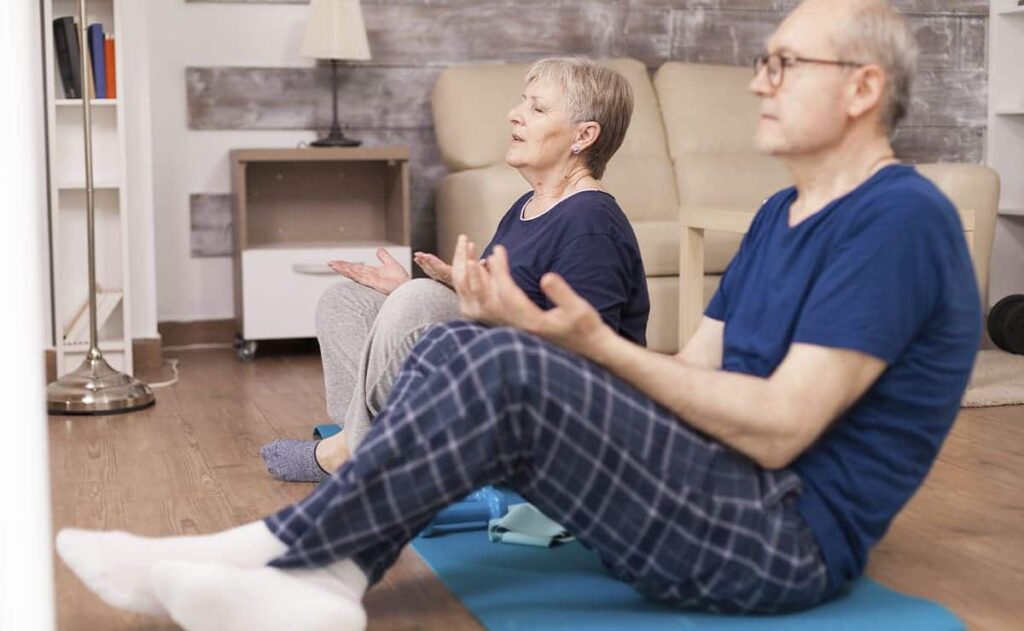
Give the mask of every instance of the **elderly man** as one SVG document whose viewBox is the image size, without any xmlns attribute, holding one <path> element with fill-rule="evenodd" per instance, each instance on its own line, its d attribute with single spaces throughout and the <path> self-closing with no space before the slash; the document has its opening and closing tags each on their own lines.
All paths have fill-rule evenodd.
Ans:
<svg viewBox="0 0 1024 631">
<path fill-rule="evenodd" d="M 187 629 L 359 628 L 365 623 L 360 596 L 437 511 L 477 486 L 504 480 L 598 553 L 613 574 L 653 598 L 683 607 L 736 612 L 774 612 L 809 607 L 833 595 L 861 573 L 869 551 L 925 476 L 957 412 L 980 335 L 979 302 L 968 253 L 953 205 L 910 167 L 895 163 L 887 134 L 905 112 L 915 57 L 911 36 L 900 16 L 881 0 L 806 0 L 784 21 L 758 58 L 751 88 L 763 101 L 757 144 L 789 165 L 796 184 L 765 201 L 696 334 L 675 357 L 657 355 L 620 337 L 559 276 L 548 274 L 541 286 L 556 307 L 543 312 L 512 282 L 502 248 L 481 267 L 464 238 L 459 245 L 455 280 L 464 314 L 496 328 L 465 322 L 437 326 L 425 334 L 401 370 L 388 404 L 355 456 L 306 499 L 262 521 L 207 537 L 144 539 L 121 533 L 64 532 L 57 538 L 60 555 L 107 602 L 136 611 L 167 612 Z"/>
</svg>

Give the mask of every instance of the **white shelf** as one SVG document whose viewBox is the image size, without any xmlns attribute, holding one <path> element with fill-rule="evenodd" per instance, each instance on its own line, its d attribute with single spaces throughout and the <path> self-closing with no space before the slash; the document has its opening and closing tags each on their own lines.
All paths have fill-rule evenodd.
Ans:
<svg viewBox="0 0 1024 631">
<path fill-rule="evenodd" d="M 56 99 L 53 104 L 59 107 L 71 107 L 82 108 L 82 99 Z M 118 104 L 118 99 L 91 99 L 89 104 L 93 107 L 112 107 Z"/>
<path fill-rule="evenodd" d="M 125 346 L 124 341 L 119 339 L 109 340 L 101 340 L 98 341 L 97 347 L 104 353 L 111 352 L 119 352 L 124 350 Z M 69 353 L 84 353 L 88 351 L 90 347 L 88 341 L 77 343 L 64 343 L 63 348 L 64 352 Z"/>
<path fill-rule="evenodd" d="M 997 11 L 997 15 L 1024 15 L 1024 6 L 1017 7 L 1013 7 Z"/>
<path fill-rule="evenodd" d="M 78 183 L 60 183 L 56 185 L 59 191 L 85 191 L 86 187 L 84 182 Z M 119 184 L 108 182 L 94 182 L 93 187 L 94 190 L 117 190 L 121 189 Z"/>
<path fill-rule="evenodd" d="M 1004 216 L 1009 216 L 1024 217 L 1024 206 L 1019 208 L 1003 208 L 999 209 L 999 215 Z"/>
<path fill-rule="evenodd" d="M 97 281 L 103 284 L 96 297 L 98 347 L 115 355 L 114 367 L 129 373 L 133 371 L 131 316 L 128 195 L 131 184 L 127 177 L 126 99 L 122 93 L 116 98 L 64 98 L 63 82 L 55 65 L 55 50 L 52 21 L 57 16 L 78 15 L 79 0 L 43 0 L 43 69 L 46 84 L 50 86 L 46 103 L 47 127 L 50 244 L 55 346 L 58 375 L 75 369 L 89 349 L 88 275 L 87 271 L 85 157 L 82 108 L 86 102 L 90 105 L 92 133 L 93 187 L 95 206 L 96 269 Z M 89 0 L 85 24 L 101 23 L 108 34 L 121 35 L 123 0 Z M 118 45 L 115 84 L 120 88 L 125 87 L 123 56 L 128 48 Z"/>
<path fill-rule="evenodd" d="M 999 108 L 995 109 L 994 113 L 998 116 L 1024 116 L 1024 106 L 1019 108 Z"/>
</svg>

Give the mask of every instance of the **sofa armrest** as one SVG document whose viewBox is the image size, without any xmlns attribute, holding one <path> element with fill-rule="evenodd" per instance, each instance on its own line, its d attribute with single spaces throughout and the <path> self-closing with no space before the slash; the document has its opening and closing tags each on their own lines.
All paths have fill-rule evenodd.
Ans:
<svg viewBox="0 0 1024 631">
<path fill-rule="evenodd" d="M 450 263 L 458 235 L 465 234 L 475 243 L 480 251 L 488 244 L 494 233 L 500 220 L 516 200 L 529 188 L 517 171 L 503 164 L 488 167 L 463 171 L 445 176 L 439 185 L 436 201 L 436 233 L 438 256 Z"/>
</svg>

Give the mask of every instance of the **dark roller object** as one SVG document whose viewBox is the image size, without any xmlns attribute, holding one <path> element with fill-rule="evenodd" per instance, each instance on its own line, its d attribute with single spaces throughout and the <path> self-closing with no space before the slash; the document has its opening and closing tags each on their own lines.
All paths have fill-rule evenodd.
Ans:
<svg viewBox="0 0 1024 631">
<path fill-rule="evenodd" d="M 991 310 L 987 322 L 988 332 L 993 342 L 1000 348 L 1012 353 L 1024 355 L 1024 294 L 1014 294 L 1001 299 Z"/>
</svg>

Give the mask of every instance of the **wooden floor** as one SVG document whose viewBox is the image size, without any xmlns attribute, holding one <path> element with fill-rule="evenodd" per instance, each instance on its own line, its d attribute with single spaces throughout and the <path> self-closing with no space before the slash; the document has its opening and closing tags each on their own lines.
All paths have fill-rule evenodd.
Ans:
<svg viewBox="0 0 1024 631">
<path fill-rule="evenodd" d="M 327 422 L 321 372 L 317 352 L 291 350 L 263 353 L 254 363 L 241 364 L 229 350 L 179 352 L 180 383 L 158 390 L 156 407 L 129 415 L 89 418 L 51 417 L 49 424 L 54 526 L 120 529 L 151 535 L 207 533 L 254 520 L 306 495 L 311 486 L 279 483 L 266 476 L 258 452 L 261 445 L 276 438 L 307 436 L 313 423 Z M 893 588 L 939 601 L 957 613 L 973 630 L 1021 629 L 1024 610 L 1024 406 L 963 411 L 924 488 L 911 501 L 872 556 L 867 573 Z M 393 569 L 366 597 L 371 630 L 439 630 L 480 629 L 474 618 L 454 599 L 411 550 L 407 550 Z M 86 590 L 60 562 L 56 562 L 58 619 L 60 630 L 174 629 L 170 622 L 122 613 L 108 607 Z"/>
</svg>

